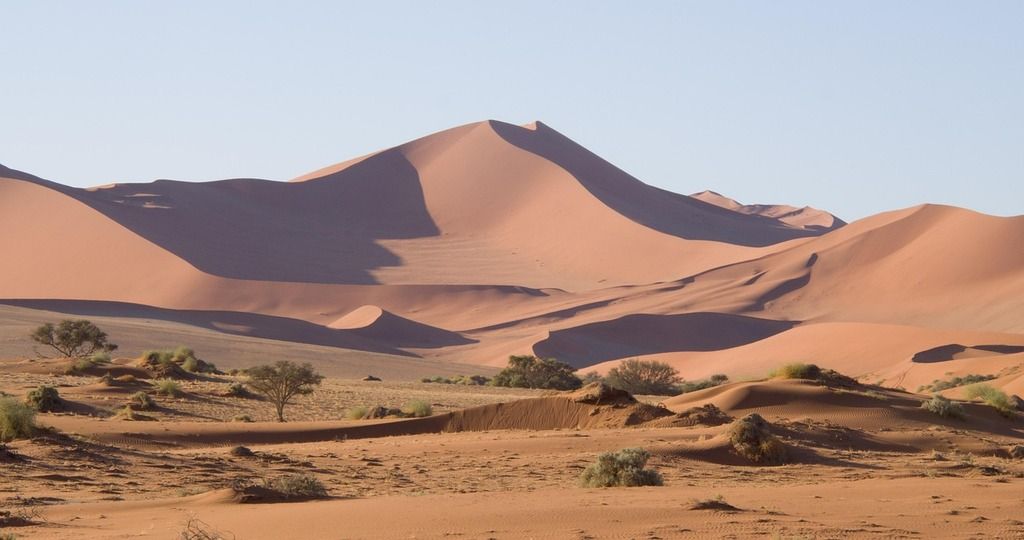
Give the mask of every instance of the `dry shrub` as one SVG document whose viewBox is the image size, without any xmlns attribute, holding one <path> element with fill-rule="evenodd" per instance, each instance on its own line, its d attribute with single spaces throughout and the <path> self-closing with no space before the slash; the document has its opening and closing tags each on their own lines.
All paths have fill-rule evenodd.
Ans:
<svg viewBox="0 0 1024 540">
<path fill-rule="evenodd" d="M 35 415 L 36 411 L 29 406 L 12 398 L 0 398 L 0 445 L 15 439 L 29 438 L 35 433 Z"/>
<path fill-rule="evenodd" d="M 26 403 L 37 411 L 42 412 L 49 412 L 58 411 L 63 409 L 63 402 L 59 395 L 58 391 L 55 387 L 43 385 L 27 393 Z"/>
<path fill-rule="evenodd" d="M 609 452 L 599 455 L 597 461 L 589 466 L 581 473 L 580 482 L 585 487 L 610 487 L 659 486 L 663 483 L 661 475 L 656 471 L 644 468 L 650 456 L 646 450 L 639 448 L 630 448 L 614 452 Z"/>
<path fill-rule="evenodd" d="M 323 498 L 327 497 L 327 491 L 325 487 L 315 476 L 307 474 L 290 474 L 270 479 L 265 479 L 263 483 L 264 488 L 272 491 L 286 499 L 306 499 Z"/>
<path fill-rule="evenodd" d="M 770 465 L 777 465 L 787 462 L 787 450 L 784 444 L 770 432 L 770 424 L 757 413 L 752 413 L 733 422 L 729 430 L 730 442 L 737 453 L 755 463 Z"/>
<path fill-rule="evenodd" d="M 933 413 L 941 417 L 946 418 L 964 419 L 966 415 L 963 406 L 959 403 L 953 401 L 941 395 L 936 395 L 921 404 L 921 408 Z"/>
</svg>

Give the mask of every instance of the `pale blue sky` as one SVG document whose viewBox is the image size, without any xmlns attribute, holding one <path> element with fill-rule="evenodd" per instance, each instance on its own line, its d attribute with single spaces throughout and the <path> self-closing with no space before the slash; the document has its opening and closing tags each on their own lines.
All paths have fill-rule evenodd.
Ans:
<svg viewBox="0 0 1024 540">
<path fill-rule="evenodd" d="M 685 194 L 710 187 L 745 202 L 807 204 L 828 209 L 848 219 L 923 202 L 949 203 L 1001 215 L 1024 214 L 1024 1 L 683 2 L 189 2 L 0 0 L 0 163 L 61 182 L 81 186 L 162 178 L 189 180 L 253 177 L 283 180 L 338 161 L 462 123 L 491 118 L 522 124 L 539 118 L 647 183 Z"/>
</svg>

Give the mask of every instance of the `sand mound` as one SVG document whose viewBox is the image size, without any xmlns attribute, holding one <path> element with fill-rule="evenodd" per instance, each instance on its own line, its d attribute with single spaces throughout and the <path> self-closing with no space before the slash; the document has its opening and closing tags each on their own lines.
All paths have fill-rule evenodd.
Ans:
<svg viewBox="0 0 1024 540">
<path fill-rule="evenodd" d="M 393 346 L 414 348 L 421 347 L 425 348 L 467 344 L 474 342 L 456 333 L 424 324 L 394 314 L 374 305 L 364 305 L 350 312 L 329 324 L 328 328 L 348 331 L 356 335 L 385 342 Z"/>
<path fill-rule="evenodd" d="M 713 205 L 747 215 L 756 215 L 776 219 L 794 228 L 818 231 L 830 231 L 846 225 L 844 221 L 825 211 L 805 206 L 801 208 L 785 205 L 767 205 L 763 204 L 745 205 L 711 190 L 706 190 L 689 196 Z"/>
</svg>

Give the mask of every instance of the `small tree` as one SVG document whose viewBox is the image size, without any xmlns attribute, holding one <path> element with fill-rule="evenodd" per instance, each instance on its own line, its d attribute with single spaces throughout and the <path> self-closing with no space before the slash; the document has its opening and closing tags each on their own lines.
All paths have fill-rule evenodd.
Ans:
<svg viewBox="0 0 1024 540">
<path fill-rule="evenodd" d="M 575 375 L 573 367 L 569 365 L 552 358 L 541 359 L 531 355 L 515 355 L 510 357 L 507 367 L 496 375 L 492 381 L 493 386 L 566 390 L 573 390 L 582 386 L 582 381 Z"/>
<path fill-rule="evenodd" d="M 260 394 L 266 397 L 274 404 L 279 422 L 284 422 L 284 407 L 297 395 L 304 395 L 312 393 L 315 386 L 320 385 L 324 377 L 317 373 L 309 363 L 299 365 L 289 361 L 279 361 L 272 365 L 265 365 L 249 368 L 246 372 L 249 378 L 247 384 Z"/>
<path fill-rule="evenodd" d="M 608 385 L 634 394 L 657 395 L 674 395 L 680 393 L 679 385 L 682 381 L 676 369 L 666 363 L 650 360 L 634 359 L 624 360 L 620 365 L 609 370 L 605 380 Z"/>
<path fill-rule="evenodd" d="M 31 339 L 56 351 L 64 357 L 78 359 L 85 358 L 97 352 L 110 352 L 117 349 L 117 345 L 108 342 L 108 335 L 91 322 L 87 320 L 64 320 L 56 325 L 49 323 L 42 325 L 32 332 Z"/>
</svg>

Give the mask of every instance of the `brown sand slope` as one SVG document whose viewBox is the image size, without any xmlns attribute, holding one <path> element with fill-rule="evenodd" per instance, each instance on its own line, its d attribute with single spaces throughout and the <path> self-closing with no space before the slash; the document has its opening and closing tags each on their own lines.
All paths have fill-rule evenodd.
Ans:
<svg viewBox="0 0 1024 540">
<path fill-rule="evenodd" d="M 793 227 L 811 230 L 828 231 L 844 226 L 846 222 L 825 211 L 809 207 L 797 207 L 786 205 L 771 205 L 761 204 L 745 205 L 711 190 L 706 190 L 690 196 L 714 205 L 746 215 L 758 215 L 779 220 Z"/>
</svg>

